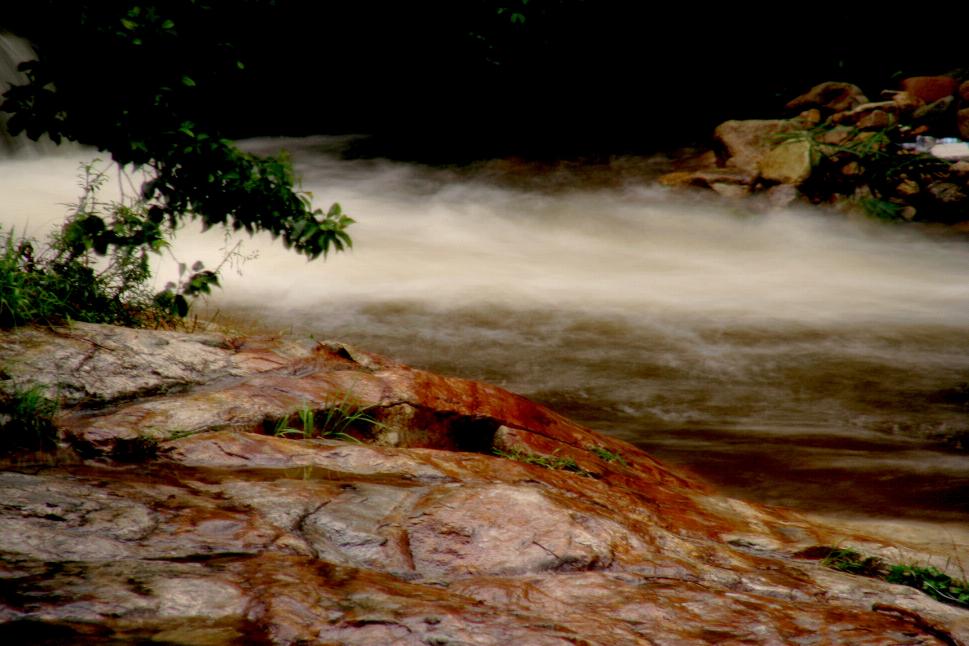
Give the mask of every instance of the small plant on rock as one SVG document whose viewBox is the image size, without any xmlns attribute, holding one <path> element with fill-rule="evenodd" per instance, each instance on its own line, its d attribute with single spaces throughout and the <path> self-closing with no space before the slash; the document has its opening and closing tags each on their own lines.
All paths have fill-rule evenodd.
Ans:
<svg viewBox="0 0 969 646">
<path fill-rule="evenodd" d="M 494 447 L 493 453 L 497 456 L 513 460 L 527 464 L 533 464 L 548 469 L 569 471 L 585 477 L 594 477 L 593 473 L 583 468 L 571 457 L 564 457 L 556 455 L 549 456 L 530 453 L 516 449 L 505 451 Z"/>
<path fill-rule="evenodd" d="M 362 406 L 350 400 L 349 394 L 345 394 L 339 400 L 325 403 L 317 412 L 306 403 L 297 411 L 280 419 L 275 425 L 273 435 L 280 437 L 297 437 L 305 439 L 316 437 L 338 439 L 360 443 L 349 432 L 354 429 L 370 429 L 382 425 L 368 413 L 374 407 Z M 296 428 L 292 425 L 294 416 L 302 428 Z"/>
<path fill-rule="evenodd" d="M 868 576 L 881 576 L 884 572 L 884 563 L 877 557 L 865 557 L 858 552 L 849 548 L 837 548 L 831 550 L 821 562 L 824 566 L 847 573 Z"/>
<path fill-rule="evenodd" d="M 0 450 L 6 451 L 19 450 L 49 450 L 55 448 L 57 432 L 52 420 L 58 409 L 58 404 L 46 396 L 44 387 L 39 384 L 27 388 L 17 387 L 0 404 Z"/>
<path fill-rule="evenodd" d="M 917 589 L 941 602 L 959 606 L 969 608 L 969 583 L 953 578 L 934 567 L 923 567 L 915 565 L 893 565 L 885 579 L 889 582 L 906 585 Z"/>
<path fill-rule="evenodd" d="M 866 576 L 882 579 L 890 583 L 906 585 L 921 591 L 941 602 L 962 607 L 969 608 L 969 585 L 964 581 L 956 579 L 931 566 L 905 565 L 898 564 L 889 566 L 879 558 L 871 556 L 866 557 L 851 548 L 831 548 L 820 563 L 827 567 L 850 574 Z"/>
<path fill-rule="evenodd" d="M 612 463 L 618 463 L 624 466 L 628 465 L 620 453 L 612 451 L 607 448 L 602 446 L 595 445 L 588 447 L 588 450 L 604 461 Z"/>
</svg>

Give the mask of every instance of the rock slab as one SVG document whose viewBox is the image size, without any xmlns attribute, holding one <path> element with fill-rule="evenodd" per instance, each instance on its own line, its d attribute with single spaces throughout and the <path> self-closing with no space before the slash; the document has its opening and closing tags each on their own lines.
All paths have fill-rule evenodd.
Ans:
<svg viewBox="0 0 969 646">
<path fill-rule="evenodd" d="M 537 404 L 492 386 L 428 373 L 339 344 L 172 334 L 80 325 L 69 329 L 17 331 L 1 338 L 0 359 L 7 381 L 58 384 L 68 406 L 57 419 L 64 440 L 79 450 L 74 460 L 9 464 L 0 474 L 0 637 L 4 643 L 349 644 L 961 644 L 969 641 L 969 612 L 937 603 L 915 590 L 823 568 L 816 555 L 823 546 L 852 546 L 867 553 L 943 565 L 946 557 L 967 558 L 820 524 L 793 513 L 729 499 L 674 472 L 630 444 L 594 433 Z M 376 420 L 369 428 L 349 428 L 356 441 L 274 434 L 267 423 L 306 405 L 321 413 L 352 400 Z M 203 352 L 212 372 L 179 364 L 179 372 L 125 379 L 131 364 L 117 347 L 129 333 L 147 347 Z M 83 358 L 101 367 L 96 381 L 73 369 Z M 141 454 L 118 450 L 134 439 L 141 443 Z"/>
</svg>

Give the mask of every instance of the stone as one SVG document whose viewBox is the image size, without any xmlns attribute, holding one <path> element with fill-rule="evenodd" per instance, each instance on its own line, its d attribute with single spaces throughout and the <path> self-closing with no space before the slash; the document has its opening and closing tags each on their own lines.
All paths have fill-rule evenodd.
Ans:
<svg viewBox="0 0 969 646">
<path fill-rule="evenodd" d="M 906 92 L 927 104 L 935 102 L 945 97 L 951 97 L 956 93 L 958 82 L 951 76 L 916 76 L 906 78 L 901 81 L 901 88 Z"/>
<path fill-rule="evenodd" d="M 954 206 L 960 206 L 969 207 L 969 198 L 964 188 L 954 183 L 942 181 L 937 181 L 930 184 L 926 189 L 927 192 L 938 205 L 947 207 Z"/>
<path fill-rule="evenodd" d="M 952 96 L 947 96 L 927 104 L 918 109 L 913 113 L 912 118 L 916 120 L 929 120 L 936 119 L 949 112 L 953 105 L 955 100 Z"/>
<path fill-rule="evenodd" d="M 810 176 L 812 167 L 812 151 L 811 142 L 804 140 L 793 140 L 784 142 L 770 150 L 762 159 L 759 166 L 760 174 L 765 180 L 773 181 L 785 184 L 800 185 Z"/>
<path fill-rule="evenodd" d="M 789 110 L 803 110 L 813 108 L 818 108 L 830 114 L 849 110 L 868 101 L 861 89 L 857 86 L 849 83 L 828 81 L 814 86 L 807 92 L 797 97 L 786 104 L 785 108 Z"/>
<path fill-rule="evenodd" d="M 786 120 L 732 120 L 721 124 L 715 129 L 714 137 L 727 153 L 727 166 L 755 175 L 759 173 L 761 159 L 779 143 L 779 138 L 782 134 L 798 129 L 798 123 Z"/>
<path fill-rule="evenodd" d="M 0 473 L 0 633 L 12 643 L 307 643 L 360 644 L 666 644 L 965 643 L 969 638 L 969 613 L 934 601 L 917 590 L 824 568 L 817 559 L 834 545 L 908 562 L 937 564 L 959 577 L 956 564 L 969 561 L 969 531 L 953 530 L 949 543 L 910 539 L 888 525 L 879 531 L 820 522 L 795 513 L 731 499 L 677 472 L 630 444 L 593 432 L 540 405 L 494 386 L 417 370 L 340 345 L 208 336 L 202 346 L 218 349 L 210 373 L 192 368 L 192 381 L 141 399 L 145 381 L 121 378 L 126 367 L 110 358 L 117 349 L 77 340 L 78 329 L 0 332 L 0 346 L 15 360 L 18 348 L 29 350 L 32 369 L 56 382 L 76 384 L 77 401 L 55 421 L 68 439 L 99 434 L 100 442 L 76 440 L 90 458 L 21 466 L 12 463 Z M 235 422 L 275 416 L 294 402 L 320 403 L 340 391 L 373 405 L 399 432 L 394 446 L 325 439 L 274 437 L 265 425 Z M 159 441 L 134 464 L 113 461 L 111 438 L 137 437 L 148 418 Z M 87 400 L 73 371 L 85 355 L 104 369 Z M 192 433 L 171 433 L 177 410 L 200 406 Z M 140 331 L 144 347 L 197 342 L 157 331 Z M 91 341 L 119 338 L 117 331 L 90 325 L 82 334 Z M 16 379 L 30 380 L 28 362 L 15 362 Z M 797 195 L 791 184 L 770 190 Z M 623 456 L 607 461 L 596 448 Z M 44 354 L 57 359 L 59 366 L 42 364 Z"/>
<path fill-rule="evenodd" d="M 886 128 L 897 120 L 898 105 L 892 101 L 884 101 L 882 102 L 862 104 L 851 110 L 833 115 L 832 122 L 837 124 L 854 125 L 861 129 Z"/>
<path fill-rule="evenodd" d="M 860 175 L 862 172 L 862 167 L 858 162 L 853 160 L 846 163 L 841 167 L 841 174 L 850 177 L 854 177 Z"/>
<path fill-rule="evenodd" d="M 801 121 L 804 127 L 810 128 L 819 124 L 822 119 L 822 115 L 819 109 L 815 108 L 811 108 L 800 113 L 797 118 Z"/>
<path fill-rule="evenodd" d="M 969 142 L 957 142 L 955 143 L 943 143 L 934 145 L 929 151 L 930 154 L 940 159 L 953 160 L 969 160 Z"/>
<path fill-rule="evenodd" d="M 880 130 L 885 129 L 891 126 L 896 122 L 896 118 L 890 113 L 880 109 L 875 109 L 861 117 L 856 123 L 857 128 L 864 130 Z"/>
<path fill-rule="evenodd" d="M 962 108 L 957 112 L 957 130 L 960 137 L 964 140 L 969 141 L 969 106 Z"/>
<path fill-rule="evenodd" d="M 950 172 L 962 176 L 969 174 L 969 161 L 962 160 L 956 162 L 950 166 Z"/>
<path fill-rule="evenodd" d="M 690 187 L 713 188 L 714 184 L 723 185 L 735 185 L 743 187 L 751 185 L 756 179 L 756 174 L 748 172 L 735 168 L 710 168 L 696 171 L 675 171 L 661 176 L 658 181 L 662 185 L 677 188 Z"/>
<path fill-rule="evenodd" d="M 769 205 L 773 208 L 778 209 L 786 207 L 792 204 L 800 197 L 800 193 L 795 186 L 788 184 L 778 184 L 767 189 L 766 194 Z"/>
<path fill-rule="evenodd" d="M 730 199 L 740 199 L 745 197 L 750 194 L 749 188 L 742 184 L 738 184 L 723 182 L 713 182 L 708 187 L 723 197 Z"/>
<path fill-rule="evenodd" d="M 854 132 L 851 127 L 838 125 L 822 133 L 818 138 L 819 143 L 827 144 L 836 146 L 844 144 L 852 137 Z"/>
<path fill-rule="evenodd" d="M 896 186 L 896 193 L 908 197 L 914 196 L 920 192 L 920 186 L 913 180 L 909 179 L 905 179 Z"/>
<path fill-rule="evenodd" d="M 707 150 L 699 153 L 695 152 L 691 154 L 673 159 L 672 166 L 675 171 L 690 171 L 705 170 L 715 168 L 717 164 L 717 158 L 715 152 L 711 150 Z"/>
<path fill-rule="evenodd" d="M 903 91 L 895 93 L 892 97 L 892 101 L 895 105 L 899 114 L 910 114 L 926 103 L 923 100 L 907 92 Z"/>
</svg>

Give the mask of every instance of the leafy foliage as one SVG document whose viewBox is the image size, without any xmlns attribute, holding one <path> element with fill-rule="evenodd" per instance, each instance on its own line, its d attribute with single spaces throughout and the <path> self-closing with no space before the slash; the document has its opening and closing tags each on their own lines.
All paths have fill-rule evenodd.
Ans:
<svg viewBox="0 0 969 646">
<path fill-rule="evenodd" d="M 145 253 L 161 249 L 167 232 L 174 231 L 183 219 L 199 219 L 206 228 L 218 225 L 251 233 L 262 230 L 282 239 L 286 246 L 312 259 L 351 247 L 352 241 L 345 229 L 353 222 L 336 203 L 325 212 L 312 206 L 311 195 L 299 188 L 286 155 L 258 157 L 239 150 L 224 136 L 204 107 L 226 77 L 239 79 L 244 66 L 231 45 L 217 36 L 219 15 L 213 3 L 191 0 L 145 5 L 116 0 L 93 3 L 53 4 L 60 25 L 71 27 L 30 34 L 36 44 L 40 59 L 20 64 L 29 82 L 9 89 L 3 96 L 2 110 L 11 113 L 8 131 L 35 139 L 47 133 L 56 143 L 66 138 L 107 151 L 119 166 L 143 172 L 137 205 L 113 209 L 107 216 L 82 204 L 60 239 L 69 260 L 92 251 L 128 263 L 128 269 L 142 271 Z M 217 282 L 213 273 L 194 269 L 177 288 L 168 290 L 158 302 L 174 315 L 185 316 L 188 296 L 207 293 Z M 117 74 L 105 74 L 92 68 L 92 61 L 109 61 Z"/>
<path fill-rule="evenodd" d="M 888 582 L 906 585 L 921 590 L 938 601 L 964 607 L 969 609 L 969 583 L 952 578 L 934 567 L 924 567 L 913 565 L 896 565 L 891 568 L 886 578 Z"/>
<path fill-rule="evenodd" d="M 801 189 L 819 201 L 835 193 L 853 198 L 864 211 L 875 218 L 891 221 L 902 219 L 905 206 L 916 205 L 922 217 L 937 210 L 926 204 L 922 198 L 900 193 L 899 186 L 908 185 L 912 194 L 924 195 L 923 188 L 935 181 L 946 177 L 950 171 L 949 163 L 930 154 L 906 150 L 902 145 L 906 131 L 898 124 L 879 130 L 863 130 L 857 128 L 826 123 L 807 129 L 782 133 L 777 140 L 800 140 L 809 142 L 815 166 L 809 179 Z"/>
<path fill-rule="evenodd" d="M 241 256 L 236 246 L 215 270 L 208 270 L 200 263 L 194 263 L 191 273 L 181 262 L 179 283 L 169 283 L 164 290 L 152 296 L 149 289 L 150 257 L 167 249 L 173 230 L 168 222 L 152 222 L 154 206 L 137 197 L 105 202 L 98 197 L 106 181 L 106 171 L 91 162 L 82 165 L 80 180 L 82 192 L 62 227 L 51 235 L 44 247 L 28 237 L 17 238 L 13 231 L 0 231 L 0 328 L 32 322 L 55 322 L 70 320 L 131 325 L 173 322 L 172 317 L 184 317 L 188 312 L 190 298 L 210 293 L 211 287 L 219 285 L 219 273 L 226 262 Z M 142 226 L 145 221 L 152 224 L 151 228 Z"/>
<path fill-rule="evenodd" d="M 939 601 L 950 604 L 969 608 L 969 583 L 956 579 L 931 566 L 925 567 L 914 565 L 894 565 L 888 566 L 881 559 L 871 556 L 866 557 L 851 548 L 835 548 L 830 550 L 820 563 L 825 566 L 846 573 L 883 579 L 890 583 L 902 584 L 919 590 Z"/>
</svg>

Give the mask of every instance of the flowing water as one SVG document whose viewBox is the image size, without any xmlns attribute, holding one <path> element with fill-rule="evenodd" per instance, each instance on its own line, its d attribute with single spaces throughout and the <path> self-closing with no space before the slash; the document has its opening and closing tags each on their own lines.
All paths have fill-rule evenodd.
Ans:
<svg viewBox="0 0 969 646">
<path fill-rule="evenodd" d="M 494 162 L 467 169 L 445 170 L 383 160 L 345 160 L 338 153 L 347 139 L 314 139 L 244 142 L 247 148 L 268 153 L 284 143 L 318 206 L 337 201 L 359 222 L 352 227 L 355 249 L 310 263 L 265 238 L 246 239 L 244 252 L 258 250 L 259 257 L 224 273 L 224 287 L 207 306 L 209 314 L 260 328 L 339 339 L 439 372 L 492 382 L 542 402 L 592 427 L 638 444 L 662 459 L 692 471 L 740 497 L 844 516 L 924 519 L 964 524 L 969 503 L 969 245 L 955 236 L 882 225 L 809 209 L 768 210 L 757 204 L 677 197 L 653 182 L 659 160 L 616 160 L 611 166 L 554 168 Z M 0 223 L 40 235 L 67 212 L 61 205 L 76 199 L 76 164 L 95 153 L 76 149 L 61 153 L 0 159 Z M 218 264 L 222 232 L 198 233 L 193 224 L 180 234 L 174 249 L 181 260 Z M 159 261 L 160 283 L 172 276 L 173 261 Z"/>
</svg>

